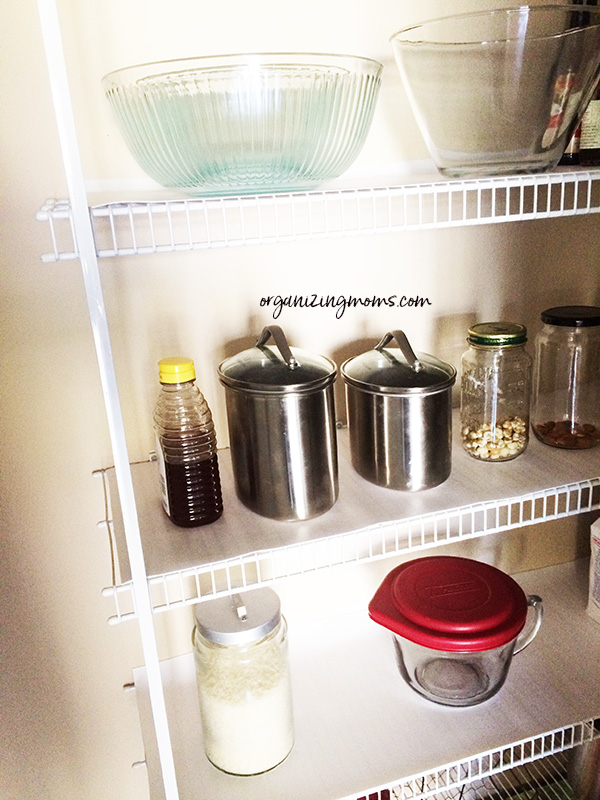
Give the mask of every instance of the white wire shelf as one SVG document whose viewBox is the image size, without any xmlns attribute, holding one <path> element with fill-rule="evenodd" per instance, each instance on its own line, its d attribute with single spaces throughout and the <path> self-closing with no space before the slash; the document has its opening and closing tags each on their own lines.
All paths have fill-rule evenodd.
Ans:
<svg viewBox="0 0 600 800">
<path fill-rule="evenodd" d="M 573 790 L 568 781 L 569 763 L 568 753 L 564 751 L 545 756 L 536 756 L 539 760 L 529 761 L 502 772 L 492 773 L 463 784 L 450 790 L 436 791 L 434 797 L 438 800 L 573 800 Z M 561 732 L 568 741 L 576 737 L 576 731 L 581 728 L 585 728 L 585 724 Z M 540 737 L 537 742 L 539 754 L 544 744 L 544 737 Z M 398 796 L 394 792 L 389 800 Z"/>
<path fill-rule="evenodd" d="M 339 499 L 329 512 L 306 522 L 285 523 L 266 519 L 244 508 L 235 495 L 229 450 L 219 451 L 225 510 L 222 518 L 209 526 L 193 529 L 179 529 L 168 520 L 161 509 L 155 462 L 133 463 L 132 474 L 153 610 L 157 613 L 237 591 L 309 573 L 375 560 L 600 509 L 600 463 L 597 451 L 558 451 L 532 439 L 526 452 L 514 461 L 492 464 L 478 462 L 466 454 L 459 443 L 459 425 L 454 422 L 453 468 L 450 478 L 439 487 L 418 493 L 399 492 L 378 487 L 362 479 L 351 466 L 347 429 L 338 431 L 340 474 Z M 136 617 L 114 470 L 102 470 L 108 510 L 107 522 L 118 556 L 114 585 L 104 589 L 104 595 L 113 599 L 116 611 L 109 621 L 113 624 Z"/>
<path fill-rule="evenodd" d="M 108 257 L 177 252 L 295 241 L 486 224 L 598 213 L 600 209 L 600 170 L 585 171 L 572 169 L 544 174 L 450 181 L 437 178 L 427 182 L 371 188 L 317 190 L 297 193 L 215 198 L 184 198 L 108 203 L 91 206 L 90 211 L 98 257 Z M 78 258 L 71 208 L 67 201 L 49 200 L 40 211 L 37 218 L 50 224 L 51 249 L 43 258 L 47 263 Z"/>
<path fill-rule="evenodd" d="M 296 741 L 290 757 L 270 773 L 240 779 L 215 770 L 204 756 L 192 654 L 167 660 L 161 665 L 181 800 L 226 797 L 230 800 L 334 800 L 417 800 L 434 797 L 443 800 L 477 800 L 484 789 L 504 787 L 503 798 L 516 798 L 524 774 L 535 773 L 534 784 L 538 786 L 556 776 L 542 760 L 600 736 L 600 696 L 597 689 L 600 638 L 597 625 L 585 612 L 588 560 L 584 560 L 516 575 L 526 593 L 539 593 L 544 599 L 545 611 L 541 631 L 529 647 L 513 659 L 505 686 L 490 701 L 470 708 L 454 709 L 431 703 L 414 693 L 399 676 L 389 632 L 369 620 L 366 612 L 345 614 L 289 627 L 290 653 L 295 714 Z M 156 761 L 144 669 L 133 670 L 153 800 L 162 800 L 162 788 Z M 519 774 L 506 774 L 525 765 L 534 765 Z M 568 794 L 554 794 L 554 800 L 568 800 Z M 529 792 L 520 800 L 534 800 Z"/>
</svg>

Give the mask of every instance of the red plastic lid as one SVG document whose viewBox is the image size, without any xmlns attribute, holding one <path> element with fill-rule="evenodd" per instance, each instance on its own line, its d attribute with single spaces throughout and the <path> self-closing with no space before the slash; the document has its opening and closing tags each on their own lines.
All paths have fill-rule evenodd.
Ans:
<svg viewBox="0 0 600 800">
<path fill-rule="evenodd" d="M 431 557 L 413 560 L 397 567 L 387 575 L 369 604 L 369 614 L 371 619 L 410 641 L 432 649 L 453 652 L 477 652 L 502 646 L 516 637 L 524 626 L 527 613 L 527 598 L 520 586 L 508 575 L 494 567 L 474 560 L 448 556 Z"/>
</svg>

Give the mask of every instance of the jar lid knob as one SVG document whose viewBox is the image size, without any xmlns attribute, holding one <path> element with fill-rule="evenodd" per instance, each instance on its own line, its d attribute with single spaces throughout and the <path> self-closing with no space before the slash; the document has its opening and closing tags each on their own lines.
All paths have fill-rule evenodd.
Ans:
<svg viewBox="0 0 600 800">
<path fill-rule="evenodd" d="M 237 593 L 232 596 L 232 602 L 235 610 L 240 621 L 244 621 L 248 619 L 247 609 L 245 604 L 241 596 Z"/>
</svg>

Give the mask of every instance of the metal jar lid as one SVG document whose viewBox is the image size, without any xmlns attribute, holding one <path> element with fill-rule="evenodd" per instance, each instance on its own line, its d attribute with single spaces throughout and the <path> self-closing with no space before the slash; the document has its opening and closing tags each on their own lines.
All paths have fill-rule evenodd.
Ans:
<svg viewBox="0 0 600 800">
<path fill-rule="evenodd" d="M 564 306 L 547 309 L 541 313 L 541 319 L 544 323 L 557 326 L 570 327 L 588 327 L 600 325 L 600 307 L 588 306 Z"/>
<path fill-rule="evenodd" d="M 281 619 L 280 601 L 278 596 L 271 588 L 261 588 L 242 594 L 238 594 L 196 604 L 194 608 L 194 618 L 197 631 L 208 641 L 223 645 L 243 645 L 258 641 L 263 638 L 277 626 Z"/>
<path fill-rule="evenodd" d="M 322 388 L 335 380 L 337 369 L 335 363 L 326 357 L 295 348 L 290 348 L 282 329 L 278 326 L 273 325 L 264 328 L 255 346 L 223 361 L 218 368 L 219 378 L 224 386 L 246 392 L 261 394 L 284 394 L 311 391 Z M 276 345 L 267 347 L 267 341 L 271 335 Z"/>
<path fill-rule="evenodd" d="M 454 384 L 456 377 L 456 369 L 450 364 L 427 354 L 415 353 L 412 349 L 404 332 L 397 330 L 385 334 L 373 350 L 347 360 L 342 364 L 341 371 L 344 381 L 364 391 L 377 394 L 409 395 L 416 394 L 429 394 L 445 390 Z M 394 338 L 397 342 L 400 349 L 387 349 L 386 345 Z"/>
<path fill-rule="evenodd" d="M 527 340 L 527 330 L 525 326 L 519 323 L 501 322 L 489 322 L 487 323 L 478 323 L 469 328 L 467 340 L 469 344 L 482 347 L 508 347 L 524 344 Z"/>
<path fill-rule="evenodd" d="M 392 570 L 386 577 L 369 604 L 369 615 L 373 620 L 402 637 L 427 648 L 452 652 L 479 652 L 496 648 L 514 640 L 524 626 L 527 613 L 527 598 L 521 587 L 509 575 L 490 565 L 470 559 L 448 556 L 432 556 L 409 561 Z"/>
</svg>

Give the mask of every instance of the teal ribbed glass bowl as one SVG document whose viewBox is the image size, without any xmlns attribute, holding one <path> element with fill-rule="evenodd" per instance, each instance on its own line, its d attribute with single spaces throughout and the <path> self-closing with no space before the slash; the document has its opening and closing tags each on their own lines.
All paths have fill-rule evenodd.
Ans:
<svg viewBox="0 0 600 800">
<path fill-rule="evenodd" d="M 161 62 L 128 67 L 110 73 L 102 79 L 103 89 L 115 113 L 124 139 L 141 168 L 159 184 L 197 195 L 249 194 L 310 189 L 343 173 L 356 158 L 369 131 L 380 86 L 382 65 L 372 59 L 341 55 L 296 53 L 227 55 Z"/>
</svg>

